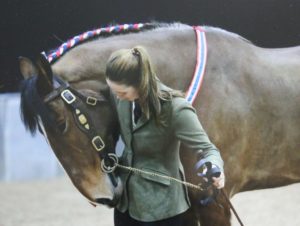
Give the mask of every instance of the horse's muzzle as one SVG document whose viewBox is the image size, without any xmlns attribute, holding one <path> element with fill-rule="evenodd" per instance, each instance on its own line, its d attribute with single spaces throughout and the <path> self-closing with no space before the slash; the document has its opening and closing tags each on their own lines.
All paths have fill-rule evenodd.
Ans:
<svg viewBox="0 0 300 226">
<path fill-rule="evenodd" d="M 116 198 L 112 199 L 113 200 L 106 198 L 98 198 L 100 199 L 96 199 L 96 202 L 99 204 L 105 205 L 111 208 L 113 208 L 117 205 L 118 201 Z"/>
<path fill-rule="evenodd" d="M 123 190 L 123 185 L 119 177 L 116 177 L 116 180 L 117 186 L 112 186 L 113 188 L 113 197 L 112 199 L 108 198 L 98 198 L 94 201 L 99 204 L 105 205 L 112 208 L 116 206 L 122 194 Z"/>
</svg>

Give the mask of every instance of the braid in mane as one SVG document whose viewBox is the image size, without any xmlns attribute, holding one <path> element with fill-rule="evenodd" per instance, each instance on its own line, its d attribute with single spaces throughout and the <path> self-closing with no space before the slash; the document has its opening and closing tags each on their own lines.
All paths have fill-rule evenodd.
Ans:
<svg viewBox="0 0 300 226">
<path fill-rule="evenodd" d="M 47 54 L 44 51 L 43 53 L 50 63 L 54 63 L 57 60 L 63 55 L 71 49 L 76 46 L 85 42 L 90 41 L 98 37 L 105 37 L 114 35 L 119 34 L 123 34 L 133 32 L 138 32 L 146 30 L 150 30 L 156 28 L 160 26 L 158 23 L 146 23 L 144 24 L 141 23 L 137 24 L 129 24 L 110 26 L 102 28 L 98 28 L 90 31 L 85 32 L 72 38 L 66 42 L 61 45 L 61 46 Z"/>
</svg>

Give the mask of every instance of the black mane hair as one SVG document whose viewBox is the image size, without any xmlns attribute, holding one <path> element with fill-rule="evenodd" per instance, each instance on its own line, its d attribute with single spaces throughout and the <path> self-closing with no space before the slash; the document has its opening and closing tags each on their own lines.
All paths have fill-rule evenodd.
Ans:
<svg viewBox="0 0 300 226">
<path fill-rule="evenodd" d="M 21 92 L 21 96 L 20 109 L 21 118 L 24 124 L 26 129 L 30 131 L 33 136 L 36 132 L 36 131 L 39 126 L 38 121 L 39 123 L 39 116 L 42 121 L 45 127 L 52 129 L 54 129 L 55 123 L 54 117 L 51 113 L 49 109 L 44 103 L 38 92 L 37 88 L 37 75 L 23 81 L 20 88 Z"/>
</svg>

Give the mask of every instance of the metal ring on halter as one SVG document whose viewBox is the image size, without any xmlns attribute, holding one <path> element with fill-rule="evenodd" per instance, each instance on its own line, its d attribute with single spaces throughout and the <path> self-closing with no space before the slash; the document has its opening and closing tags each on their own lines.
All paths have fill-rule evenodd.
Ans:
<svg viewBox="0 0 300 226">
<path fill-rule="evenodd" d="M 110 153 L 108 155 L 109 159 L 113 161 L 114 162 L 113 166 L 106 166 L 104 160 L 104 158 L 101 162 L 101 167 L 102 171 L 106 173 L 110 173 L 114 171 L 117 166 L 118 162 L 118 156 L 117 158 L 116 154 Z"/>
</svg>

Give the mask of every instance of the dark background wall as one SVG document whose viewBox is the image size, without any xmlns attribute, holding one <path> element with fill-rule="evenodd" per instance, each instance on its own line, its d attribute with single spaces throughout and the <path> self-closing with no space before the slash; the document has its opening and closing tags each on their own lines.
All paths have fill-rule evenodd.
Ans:
<svg viewBox="0 0 300 226">
<path fill-rule="evenodd" d="M 217 26 L 242 35 L 257 45 L 265 47 L 284 47 L 296 45 L 300 45 L 300 0 L 68 0 L 1 0 L 0 43 L 0 92 L 12 92 L 17 90 L 20 78 L 17 60 L 18 56 L 27 56 L 32 58 L 41 51 L 51 49 L 59 46 L 61 42 L 90 29 L 106 26 L 113 21 L 120 24 L 127 23 L 146 22 L 150 20 L 169 22 L 177 21 L 193 25 L 206 25 Z"/>
</svg>

